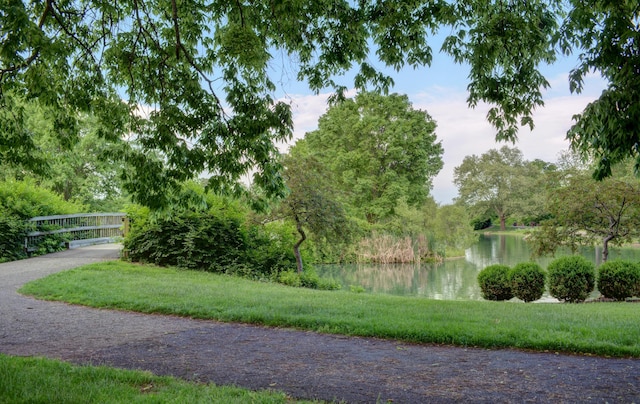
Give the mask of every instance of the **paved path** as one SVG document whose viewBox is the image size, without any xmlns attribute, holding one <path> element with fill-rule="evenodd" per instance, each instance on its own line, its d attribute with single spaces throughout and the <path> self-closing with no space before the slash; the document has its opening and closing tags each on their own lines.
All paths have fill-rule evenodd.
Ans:
<svg viewBox="0 0 640 404">
<path fill-rule="evenodd" d="M 176 317 L 101 310 L 35 300 L 16 293 L 20 286 L 31 280 L 86 263 L 117 258 L 117 245 L 102 245 L 76 249 L 22 261 L 0 264 L 0 352 L 12 355 L 45 356 L 83 364 L 101 364 L 118 367 L 143 369 L 193 380 L 237 385 L 255 389 L 274 388 L 285 391 L 294 397 L 369 403 L 492 402 L 640 403 L 640 359 L 611 359 L 502 350 L 487 350 L 404 344 L 393 341 L 325 335 L 308 332 L 186 319 Z"/>
</svg>

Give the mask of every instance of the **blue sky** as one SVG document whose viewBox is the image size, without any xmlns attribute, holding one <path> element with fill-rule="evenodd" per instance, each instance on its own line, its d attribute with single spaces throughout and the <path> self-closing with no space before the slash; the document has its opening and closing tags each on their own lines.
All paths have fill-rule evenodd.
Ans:
<svg viewBox="0 0 640 404">
<path fill-rule="evenodd" d="M 415 109 L 426 110 L 437 123 L 436 135 L 444 147 L 444 167 L 434 180 L 432 194 L 437 202 L 443 204 L 451 203 L 458 191 L 453 183 L 453 171 L 462 161 L 465 156 L 473 154 L 479 155 L 490 149 L 502 147 L 505 143 L 495 143 L 495 131 L 484 119 L 489 108 L 484 104 L 471 109 L 466 104 L 468 67 L 453 63 L 449 56 L 438 52 L 439 45 L 433 43 L 434 53 L 432 67 L 416 70 L 409 68 L 393 73 L 395 84 L 391 91 L 408 95 Z M 579 95 L 569 93 L 568 74 L 577 64 L 577 56 L 563 58 L 553 65 L 545 67 L 543 72 L 552 86 L 544 93 L 545 105 L 534 113 L 535 128 L 532 132 L 527 128 L 521 128 L 518 142 L 514 145 L 521 150 L 527 160 L 540 159 L 551 162 L 557 161 L 558 154 L 568 148 L 566 133 L 572 123 L 572 116 L 582 111 L 587 104 L 597 98 L 605 87 L 605 81 L 596 75 L 586 78 L 584 92 Z M 292 105 L 294 116 L 294 140 L 303 137 L 306 132 L 316 129 L 318 119 L 326 110 L 329 91 L 315 95 L 306 85 L 295 80 L 295 66 L 290 62 L 276 56 L 273 64 L 279 64 L 278 73 L 272 77 L 280 87 L 280 97 Z M 345 79 L 344 83 L 348 85 L 350 80 Z"/>
</svg>

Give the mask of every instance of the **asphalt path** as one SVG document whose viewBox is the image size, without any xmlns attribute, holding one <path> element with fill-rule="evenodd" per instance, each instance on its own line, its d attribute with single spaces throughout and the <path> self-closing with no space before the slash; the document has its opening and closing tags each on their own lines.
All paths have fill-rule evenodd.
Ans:
<svg viewBox="0 0 640 404">
<path fill-rule="evenodd" d="M 0 353 L 21 356 L 42 356 L 77 363 L 145 370 L 195 381 L 231 384 L 253 389 L 279 389 L 294 397 L 367 403 L 387 402 L 400 403 L 464 402 L 509 403 L 533 402 L 538 403 L 640 403 L 640 359 L 616 359 L 586 356 L 409 344 L 394 341 L 326 335 L 310 332 L 188 319 L 184 318 L 88 308 L 61 303 L 41 301 L 16 293 L 20 287 L 31 280 L 89 263 L 118 258 L 120 245 L 99 245 L 80 248 L 15 262 L 0 264 Z"/>
</svg>

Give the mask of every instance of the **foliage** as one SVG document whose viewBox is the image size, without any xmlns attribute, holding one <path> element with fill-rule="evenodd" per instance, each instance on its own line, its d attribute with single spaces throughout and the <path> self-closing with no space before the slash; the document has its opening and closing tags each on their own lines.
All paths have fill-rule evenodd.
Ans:
<svg viewBox="0 0 640 404">
<path fill-rule="evenodd" d="M 509 272 L 509 276 L 512 292 L 514 296 L 525 302 L 531 302 L 541 298 L 545 290 L 545 273 L 541 267 L 537 264 L 532 262 L 523 262 L 515 265 Z"/>
<path fill-rule="evenodd" d="M 595 269 L 593 264 L 583 256 L 569 256 L 559 257 L 550 263 L 547 268 L 549 291 L 552 296 L 562 301 L 573 302 L 581 302 L 585 300 L 593 290 L 595 285 Z"/>
<path fill-rule="evenodd" d="M 40 187 L 49 189 L 59 195 L 66 201 L 72 201 L 87 206 L 88 212 L 121 211 L 125 198 L 120 189 L 118 174 L 122 169 L 121 162 L 108 158 L 109 143 L 97 135 L 95 120 L 80 113 L 77 120 L 77 134 L 65 136 L 61 136 L 55 121 L 55 111 L 49 106 L 42 106 L 32 101 L 22 101 L 25 114 L 25 125 L 31 136 L 39 157 L 45 161 L 37 172 L 32 172 L 0 163 L 0 177 L 4 180 L 12 179 L 23 180 L 27 178 L 35 180 Z"/>
<path fill-rule="evenodd" d="M 127 164 L 123 184 L 137 202 L 163 208 L 166 196 L 178 184 L 203 172 L 211 173 L 210 186 L 217 190 L 231 188 L 239 193 L 238 180 L 255 167 L 254 183 L 273 195 L 282 194 L 283 186 L 274 142 L 290 139 L 292 126 L 290 105 L 275 100 L 276 80 L 269 76 L 275 62 L 284 56 L 295 60 L 297 78 L 316 92 L 328 87 L 337 90 L 333 100 L 340 100 L 349 86 L 336 78 L 354 70 L 353 87 L 388 91 L 394 80 L 381 71 L 385 66 L 398 70 L 406 66 L 416 68 L 430 65 L 433 56 L 428 37 L 442 29 L 448 33 L 442 48 L 457 62 L 470 66 L 468 103 L 473 107 L 484 101 L 491 105 L 487 118 L 497 130 L 497 139 L 515 141 L 519 125 L 533 126 L 532 111 L 543 104 L 541 91 L 549 85 L 539 67 L 556 61 L 558 53 L 581 52 L 579 67 L 571 74 L 570 89 L 580 92 L 584 75 L 594 70 L 611 83 L 605 93 L 582 113 L 570 135 L 575 148 L 594 152 L 603 163 L 599 172 L 606 176 L 608 163 L 627 155 L 637 156 L 638 88 L 637 61 L 638 11 L 633 1 L 614 2 L 578 1 L 418 0 L 393 6 L 383 2 L 335 0 L 273 2 L 178 2 L 150 4 L 129 0 L 108 3 L 88 0 L 76 2 L 12 2 L 0 16 L 0 160 L 35 171 L 42 164 L 26 123 L 27 115 L 20 102 L 13 102 L 17 94 L 47 109 L 58 137 L 71 145 L 79 130 L 78 120 L 82 113 L 96 118 L 97 135 L 115 145 L 110 155 Z M 377 70 L 372 56 L 384 66 Z"/>
<path fill-rule="evenodd" d="M 357 246 L 356 252 L 357 256 L 357 262 L 378 263 L 386 264 L 393 263 L 408 263 L 419 262 L 423 259 L 431 256 L 434 252 L 429 247 L 427 240 L 423 237 L 419 237 L 415 240 L 409 236 L 404 236 L 400 237 L 387 234 L 379 234 L 374 232 L 371 235 L 360 240 Z"/>
<path fill-rule="evenodd" d="M 594 71 L 606 79 L 608 86 L 598 99 L 588 105 L 583 112 L 574 117 L 575 123 L 568 133 L 568 137 L 574 149 L 594 158 L 597 165 L 593 175 L 598 180 L 612 175 L 612 166 L 631 157 L 635 159 L 635 172 L 640 171 L 640 154 L 637 146 L 640 134 L 640 109 L 639 105 L 640 83 L 638 51 L 638 42 L 640 42 L 640 29 L 637 23 L 640 13 L 636 1 L 621 1 L 613 2 L 591 1 L 571 1 L 572 6 L 562 26 L 560 40 L 561 49 L 567 53 L 573 50 L 580 50 L 580 63 L 570 74 L 570 88 L 577 93 L 582 91 L 584 77 Z"/>
<path fill-rule="evenodd" d="M 513 299 L 513 294 L 511 290 L 511 285 L 509 275 L 511 269 L 507 265 L 497 264 L 493 264 L 482 269 L 478 274 L 477 279 L 484 299 L 497 301 Z"/>
<path fill-rule="evenodd" d="M 140 205 L 130 205 L 126 211 L 131 223 L 131 230 L 124 243 L 129 258 L 135 261 L 151 262 L 160 265 L 175 265 L 185 268 L 224 272 L 257 279 L 268 279 L 279 272 L 289 270 L 295 266 L 295 258 L 290 248 L 295 242 L 292 228 L 289 224 L 276 222 L 264 224 L 257 223 L 250 209 L 239 201 L 205 191 L 201 185 L 194 183 L 185 183 L 181 191 L 171 196 L 170 210 L 154 211 Z"/>
<path fill-rule="evenodd" d="M 578 245 L 589 245 L 602 241 L 603 249 L 602 255 L 603 261 L 607 260 L 609 243 L 622 244 L 640 236 L 640 186 L 636 180 L 627 181 L 611 178 L 601 181 L 596 181 L 584 175 L 576 175 L 567 179 L 565 185 L 550 194 L 546 205 L 553 218 L 542 222 L 542 226 L 532 232 L 529 238 L 535 255 L 552 254 L 559 246 L 566 245 L 575 251 Z"/>
<path fill-rule="evenodd" d="M 14 216 L 8 216 L 2 215 L 0 218 L 0 262 L 11 261 L 26 258 L 26 253 L 24 250 L 24 240 L 28 231 L 27 226 L 24 220 L 19 219 Z"/>
<path fill-rule="evenodd" d="M 403 200 L 410 206 L 419 206 L 427 199 L 433 177 L 441 170 L 443 149 L 435 134 L 435 123 L 426 112 L 413 109 L 407 97 L 398 95 L 383 96 L 372 93 L 359 93 L 354 99 L 350 99 L 332 107 L 320 118 L 317 130 L 306 134 L 302 145 L 325 167 L 342 201 L 370 223 L 376 223 L 395 214 L 395 207 Z"/>
<path fill-rule="evenodd" d="M 197 271 L 185 271 L 119 262 L 107 262 L 63 272 L 28 283 L 19 292 L 43 298 L 99 307 L 105 307 L 233 322 L 241 322 L 338 334 L 353 335 L 417 342 L 493 348 L 515 348 L 629 357 L 640 357 L 640 327 L 628 319 L 637 317 L 637 306 L 623 303 L 598 303 L 575 305 L 533 304 L 504 304 L 486 301 L 447 301 L 342 291 L 328 293 L 304 288 L 290 288 L 280 285 Z"/>
<path fill-rule="evenodd" d="M 619 260 L 614 260 L 602 264 L 598 269 L 598 289 L 603 296 L 619 300 L 623 300 L 628 297 L 635 296 L 640 296 L 640 266 L 636 263 Z"/>
<path fill-rule="evenodd" d="M 553 38 L 557 28 L 559 2 L 553 1 L 513 2 L 475 0 L 455 2 L 456 21 L 453 25 L 460 30 L 447 37 L 442 48 L 454 57 L 457 62 L 470 64 L 469 104 L 475 107 L 481 100 L 493 104 L 486 117 L 498 131 L 496 137 L 501 140 L 516 141 L 518 125 L 533 127 L 532 111 L 543 104 L 541 90 L 549 87 L 549 83 L 536 67 L 542 63 L 549 63 L 555 60 L 555 51 L 553 47 Z"/>
<path fill-rule="evenodd" d="M 478 230 L 482 230 L 491 227 L 492 223 L 492 219 L 489 217 L 485 218 L 479 217 L 472 219 L 471 223 L 473 230 L 477 231 Z"/>
<path fill-rule="evenodd" d="M 277 277 L 278 282 L 288 286 L 295 287 L 301 287 L 302 285 L 301 274 L 296 271 L 285 271 L 278 274 L 278 279 Z"/>
<path fill-rule="evenodd" d="M 514 296 L 511 288 L 511 284 L 509 276 L 511 269 L 507 265 L 497 264 L 486 266 L 478 274 L 478 282 L 484 299 L 498 301 L 511 299 Z"/>
<path fill-rule="evenodd" d="M 469 224 L 470 220 L 467 209 L 462 206 L 456 205 L 444 205 L 437 208 L 434 224 L 434 238 L 436 241 L 436 248 L 440 255 L 445 256 L 453 256 L 449 252 L 459 251 L 463 251 L 478 240 L 478 235 L 474 233 L 472 228 Z"/>
<path fill-rule="evenodd" d="M 306 230 L 311 231 L 317 241 L 332 242 L 339 244 L 347 242 L 350 237 L 350 225 L 341 204 L 335 200 L 333 191 L 326 178 L 326 169 L 314 157 L 300 153 L 293 153 L 285 158 L 285 167 L 284 176 L 289 193 L 281 203 L 275 214 L 293 221 L 300 238 L 292 245 L 299 273 L 303 273 L 303 261 L 300 251 L 300 247 L 307 238 Z"/>
<path fill-rule="evenodd" d="M 279 273 L 277 278 L 278 282 L 288 286 L 297 287 L 302 287 L 321 290 L 338 290 L 342 289 L 342 285 L 337 281 L 330 279 L 320 278 L 313 268 L 308 267 L 305 271 L 301 273 L 299 272 L 287 271 Z"/>
<path fill-rule="evenodd" d="M 293 226 L 288 223 L 274 222 L 263 225 L 252 224 L 248 226 L 247 233 L 247 239 L 248 247 L 246 251 L 248 265 L 252 267 L 254 272 L 261 278 L 269 278 L 272 274 L 277 274 L 283 271 L 289 271 L 296 267 L 296 258 L 293 253 L 292 248 L 296 241 L 294 236 L 295 232 Z M 305 251 L 301 251 L 303 257 L 310 258 L 305 255 Z"/>
<path fill-rule="evenodd" d="M 45 188 L 37 186 L 32 180 L 18 181 L 0 181 L 0 261 L 9 261 L 26 257 L 24 242 L 26 234 L 33 229 L 27 224 L 27 220 L 37 216 L 45 216 L 78 213 L 85 211 L 85 207 L 79 204 L 66 201 L 57 194 Z M 30 252 L 35 255 L 39 255 L 61 250 L 66 240 L 65 236 L 60 234 L 46 235 L 38 244 L 37 250 Z"/>
<path fill-rule="evenodd" d="M 507 217 L 518 210 L 518 203 L 534 192 L 527 185 L 527 175 L 522 153 L 519 149 L 503 146 L 500 150 L 492 149 L 481 155 L 466 156 L 460 166 L 454 168 L 454 182 L 458 188 L 459 195 L 458 200 L 466 206 L 473 208 L 480 214 L 491 212 L 496 214 L 500 221 L 501 230 L 505 230 Z"/>
<path fill-rule="evenodd" d="M 148 262 L 163 266 L 176 266 L 189 269 L 197 269 L 218 272 L 223 272 L 225 268 L 244 263 L 245 253 L 247 246 L 246 240 L 238 222 L 228 218 L 222 218 L 210 215 L 194 213 L 175 217 L 171 219 L 158 219 L 148 227 L 132 231 L 123 244 L 128 251 L 128 257 L 134 261 Z"/>
<path fill-rule="evenodd" d="M 3 211 L 7 215 L 13 216 L 25 220 L 38 216 L 43 216 L 78 213 L 85 211 L 85 207 L 77 203 L 65 201 L 57 194 L 44 188 L 36 186 L 34 182 L 30 180 L 20 181 L 11 181 L 0 182 L 0 211 Z"/>
</svg>

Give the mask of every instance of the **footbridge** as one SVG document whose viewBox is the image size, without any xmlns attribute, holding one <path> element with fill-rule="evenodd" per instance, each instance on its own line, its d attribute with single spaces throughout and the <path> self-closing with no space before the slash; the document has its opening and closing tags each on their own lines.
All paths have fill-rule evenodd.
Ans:
<svg viewBox="0 0 640 404">
<path fill-rule="evenodd" d="M 121 212 L 110 212 L 108 213 L 89 213 L 33 217 L 29 221 L 29 231 L 25 237 L 24 248 L 26 252 L 32 252 L 37 250 L 42 242 L 62 243 L 66 248 L 73 248 L 81 246 L 116 242 L 128 232 L 129 225 L 127 215 Z"/>
</svg>

